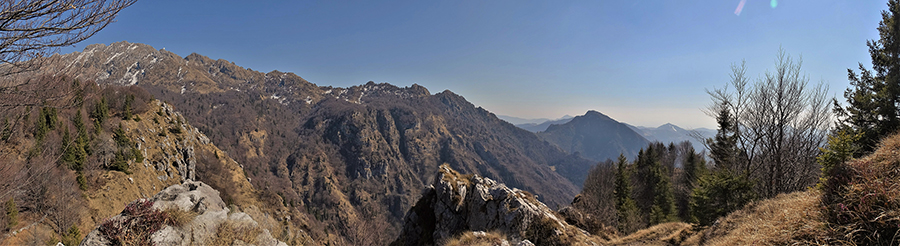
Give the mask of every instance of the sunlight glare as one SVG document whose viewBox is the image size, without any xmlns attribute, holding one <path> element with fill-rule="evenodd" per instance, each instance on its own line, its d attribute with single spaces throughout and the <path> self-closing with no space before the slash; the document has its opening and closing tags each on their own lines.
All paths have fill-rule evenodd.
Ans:
<svg viewBox="0 0 900 246">
<path fill-rule="evenodd" d="M 746 2 L 746 0 L 741 0 L 738 5 L 734 13 L 735 15 L 740 16 L 741 13 L 744 6 Z"/>
</svg>

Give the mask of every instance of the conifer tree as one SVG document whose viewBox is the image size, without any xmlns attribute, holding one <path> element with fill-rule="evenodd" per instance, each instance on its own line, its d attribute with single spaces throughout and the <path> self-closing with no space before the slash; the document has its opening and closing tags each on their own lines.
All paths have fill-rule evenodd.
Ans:
<svg viewBox="0 0 900 246">
<path fill-rule="evenodd" d="M 684 173 L 684 183 L 692 188 L 696 183 L 699 178 L 706 174 L 707 170 L 706 165 L 706 161 L 700 155 L 696 153 L 693 147 L 689 147 L 685 154 L 685 160 L 683 165 Z"/>
<path fill-rule="evenodd" d="M 869 40 L 867 44 L 871 58 L 873 70 L 869 70 L 859 63 L 859 74 L 848 68 L 848 77 L 852 87 L 843 92 L 848 104 L 844 107 L 834 100 L 834 111 L 839 117 L 839 128 L 846 131 L 846 135 L 859 136 L 855 143 L 857 151 L 853 157 L 859 157 L 873 151 L 880 140 L 886 136 L 898 130 L 900 126 L 900 72 L 900 18 L 900 0 L 889 0 L 888 5 L 888 10 L 882 12 L 882 19 L 877 29 L 880 36 L 878 40 Z"/>
<path fill-rule="evenodd" d="M 700 154 L 696 153 L 692 146 L 688 146 L 684 153 L 683 174 L 680 181 L 681 185 L 676 196 L 679 212 L 679 216 L 683 221 L 690 222 L 696 222 L 691 215 L 690 208 L 690 196 L 694 188 L 698 186 L 699 180 L 702 177 L 707 174 L 706 161 Z"/>
<path fill-rule="evenodd" d="M 740 169 L 738 166 L 738 155 L 739 151 L 737 145 L 736 126 L 734 123 L 731 113 L 726 105 L 721 105 L 720 109 L 716 117 L 718 125 L 718 129 L 714 139 L 707 139 L 710 150 L 710 156 L 713 160 L 716 167 L 720 169 L 731 170 Z"/>
<path fill-rule="evenodd" d="M 697 186 L 693 189 L 690 199 L 691 221 L 695 221 L 707 226 L 718 218 L 738 209 L 756 198 L 756 193 L 754 189 L 754 183 L 748 178 L 749 173 L 738 167 L 737 162 L 742 160 L 741 151 L 735 144 L 734 129 L 730 114 L 726 108 L 722 107 L 717 116 L 719 128 L 715 139 L 708 139 L 712 158 L 715 162 L 715 168 L 712 172 L 697 178 Z"/>
<path fill-rule="evenodd" d="M 617 222 L 617 229 L 623 233 L 630 233 L 636 231 L 639 226 L 638 219 L 639 219 L 637 206 L 633 198 L 631 197 L 632 191 L 629 168 L 628 167 L 627 158 L 623 155 L 621 153 L 618 159 L 615 180 L 614 195 L 616 200 Z"/>
<path fill-rule="evenodd" d="M 675 203 L 674 193 L 671 181 L 671 177 L 666 173 L 659 160 L 653 160 L 651 168 L 651 180 L 654 181 L 653 186 L 653 203 L 650 210 L 650 223 L 651 225 L 674 221 L 677 220 L 676 214 L 677 214 Z"/>
</svg>

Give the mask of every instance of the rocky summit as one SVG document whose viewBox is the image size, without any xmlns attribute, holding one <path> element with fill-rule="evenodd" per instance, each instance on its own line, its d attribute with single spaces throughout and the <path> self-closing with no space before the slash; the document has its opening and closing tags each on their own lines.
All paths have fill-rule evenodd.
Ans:
<svg viewBox="0 0 900 246">
<path fill-rule="evenodd" d="M 476 175 L 463 175 L 452 169 L 447 165 L 442 165 L 433 183 L 424 190 L 422 197 L 404 218 L 405 225 L 399 237 L 392 245 L 432 245 L 446 242 L 455 236 L 471 231 L 487 231 L 498 232 L 507 236 L 513 245 L 547 244 L 573 242 L 592 242 L 591 235 L 583 230 L 570 225 L 561 217 L 530 193 L 514 188 L 510 188 L 491 179 Z"/>
<path fill-rule="evenodd" d="M 151 198 L 138 200 L 128 205 L 123 212 L 105 221 L 87 235 L 80 245 L 84 246 L 117 245 L 148 241 L 153 245 L 216 245 L 222 243 L 226 245 L 254 245 L 281 246 L 286 244 L 273 238 L 268 230 L 260 228 L 259 224 L 246 213 L 230 210 L 219 196 L 219 192 L 204 183 L 196 181 L 188 181 L 168 187 Z"/>
</svg>

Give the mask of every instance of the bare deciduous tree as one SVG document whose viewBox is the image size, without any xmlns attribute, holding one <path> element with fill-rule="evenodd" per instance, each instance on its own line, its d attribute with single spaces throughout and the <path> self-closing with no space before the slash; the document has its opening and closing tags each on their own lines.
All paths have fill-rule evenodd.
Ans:
<svg viewBox="0 0 900 246">
<path fill-rule="evenodd" d="M 831 119 L 827 97 L 828 87 L 821 83 L 813 87 L 809 87 L 809 78 L 801 73 L 801 60 L 795 61 L 781 49 L 777 57 L 775 70 L 767 73 L 755 83 L 749 86 L 745 73 L 746 69 L 744 64 L 733 66 L 730 86 L 735 90 L 731 93 L 727 88 L 708 91 L 714 101 L 707 111 L 713 117 L 724 108 L 732 113 L 736 127 L 737 144 L 743 153 L 730 168 L 757 180 L 757 191 L 765 197 L 772 197 L 780 193 L 801 190 L 817 181 L 819 167 L 815 160 L 821 146 L 825 143 L 825 138 Z"/>
<path fill-rule="evenodd" d="M 137 0 L 0 0 L 0 56 L 0 64 L 6 65 L 0 71 L 0 77 L 27 70 L 37 64 L 27 62 L 54 52 L 60 47 L 69 46 L 82 41 L 92 36 L 114 21 L 119 11 L 133 4 Z"/>
</svg>

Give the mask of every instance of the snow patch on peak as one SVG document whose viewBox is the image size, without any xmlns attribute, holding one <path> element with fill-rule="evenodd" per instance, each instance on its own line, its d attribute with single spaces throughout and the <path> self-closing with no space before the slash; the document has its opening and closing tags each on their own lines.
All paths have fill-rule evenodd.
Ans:
<svg viewBox="0 0 900 246">
<path fill-rule="evenodd" d="M 114 59 L 121 55 L 122 53 L 123 52 L 119 52 L 109 57 L 104 63 L 104 65 L 109 63 Z"/>
<path fill-rule="evenodd" d="M 133 85 L 138 83 L 138 79 L 137 76 L 144 73 L 144 70 L 140 68 L 140 66 L 139 62 L 134 62 L 127 70 L 120 81 L 120 83 L 124 84 L 125 85 Z"/>
</svg>

